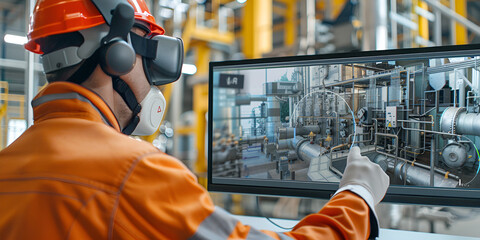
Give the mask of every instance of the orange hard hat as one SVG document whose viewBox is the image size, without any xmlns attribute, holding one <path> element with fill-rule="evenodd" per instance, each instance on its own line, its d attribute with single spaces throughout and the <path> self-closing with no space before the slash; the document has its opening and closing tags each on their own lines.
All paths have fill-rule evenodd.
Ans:
<svg viewBox="0 0 480 240">
<path fill-rule="evenodd" d="M 32 15 L 30 18 L 30 23 L 28 37 L 28 41 L 25 45 L 26 49 L 38 54 L 43 54 L 38 43 L 35 41 L 41 38 L 53 35 L 77 31 L 93 27 L 105 23 L 104 18 L 95 6 L 90 0 L 38 0 L 36 4 Z M 128 3 L 133 6 L 135 14 L 135 19 L 147 24 L 152 32 L 160 35 L 164 35 L 164 29 L 155 23 L 155 19 L 149 10 L 144 0 L 128 0 Z"/>
</svg>

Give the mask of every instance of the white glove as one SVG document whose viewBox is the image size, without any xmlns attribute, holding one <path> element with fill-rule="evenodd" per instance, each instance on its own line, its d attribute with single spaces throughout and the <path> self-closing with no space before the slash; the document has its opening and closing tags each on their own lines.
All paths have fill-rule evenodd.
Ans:
<svg viewBox="0 0 480 240">
<path fill-rule="evenodd" d="M 340 189 L 344 188 L 351 185 L 358 185 L 363 187 L 370 193 L 373 200 L 374 205 L 377 205 L 383 198 L 388 188 L 389 184 L 389 179 L 388 175 L 384 172 L 380 166 L 370 161 L 368 157 L 361 156 L 359 147 L 353 147 L 350 151 L 347 160 L 347 165 L 342 178 L 340 182 Z M 361 197 L 365 199 L 365 195 Z"/>
</svg>

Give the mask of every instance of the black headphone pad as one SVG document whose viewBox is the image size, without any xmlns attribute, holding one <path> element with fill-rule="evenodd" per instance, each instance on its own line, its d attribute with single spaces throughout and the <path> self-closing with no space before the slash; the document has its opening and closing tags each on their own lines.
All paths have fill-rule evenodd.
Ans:
<svg viewBox="0 0 480 240">
<path fill-rule="evenodd" d="M 121 39 L 113 39 L 105 45 L 101 47 L 100 52 L 100 64 L 104 72 L 111 76 L 121 76 L 126 74 L 130 72 L 133 68 L 135 64 L 136 60 L 136 54 L 132 46 L 123 40 Z"/>
</svg>

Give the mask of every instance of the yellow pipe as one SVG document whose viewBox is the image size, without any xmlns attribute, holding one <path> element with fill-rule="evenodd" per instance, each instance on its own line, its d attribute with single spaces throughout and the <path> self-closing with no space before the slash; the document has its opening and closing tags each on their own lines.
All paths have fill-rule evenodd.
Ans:
<svg viewBox="0 0 480 240">
<path fill-rule="evenodd" d="M 428 41 L 429 39 L 429 32 L 428 19 L 419 15 L 418 16 L 418 33 L 421 38 Z M 417 4 L 417 6 L 423 9 L 428 10 L 428 6 L 426 2 L 422 1 L 418 1 Z M 426 45 L 421 45 L 422 47 L 426 47 Z"/>
<path fill-rule="evenodd" d="M 197 69 L 196 76 L 208 76 L 209 67 L 210 53 L 210 49 L 207 43 L 203 42 L 202 42 L 195 45 L 196 47 L 196 65 Z"/>
<path fill-rule="evenodd" d="M 176 135 L 188 135 L 193 133 L 197 130 L 195 129 L 197 128 L 188 126 L 185 126 L 181 127 L 176 127 L 175 132 Z"/>
<path fill-rule="evenodd" d="M 199 183 L 205 187 L 206 187 L 206 177 L 207 167 L 205 155 L 205 138 L 206 120 L 205 115 L 208 109 L 208 84 L 204 83 L 205 84 L 198 84 L 193 87 L 194 102 L 193 109 L 195 113 L 196 117 L 196 125 L 195 127 L 196 139 L 197 159 L 195 163 L 195 171 L 199 177 Z"/>
<path fill-rule="evenodd" d="M 344 147 L 349 145 L 346 143 L 342 144 L 340 144 L 331 148 L 330 150 L 331 154 L 334 150 Z"/>
<path fill-rule="evenodd" d="M 317 19 L 322 20 L 324 20 L 326 17 L 326 7 L 327 9 L 326 2 L 324 1 L 316 1 L 316 7 L 315 5 L 316 11 L 317 15 L 318 13 Z"/>
<path fill-rule="evenodd" d="M 272 49 L 272 0 L 259 0 L 257 1 L 247 1 L 243 10 L 244 12 L 242 21 L 243 41 L 243 49 L 244 55 L 248 58 L 257 58 L 261 57 L 263 53 L 270 52 Z"/>
<path fill-rule="evenodd" d="M 224 33 L 220 33 L 218 30 L 209 28 L 201 27 L 196 27 L 192 32 L 192 38 L 194 39 L 203 41 L 208 42 L 212 42 L 223 43 L 229 45 L 233 44 L 235 40 L 235 37 L 233 33 L 229 32 Z"/>
<path fill-rule="evenodd" d="M 466 29 L 462 24 L 456 23 L 455 26 L 455 31 L 456 39 L 455 41 L 457 45 L 462 44 L 468 44 L 467 30 Z M 462 16 L 466 18 L 467 16 L 467 0 L 455 0 L 455 12 Z"/>
<path fill-rule="evenodd" d="M 284 33 L 285 45 L 287 46 L 291 46 L 295 44 L 297 33 L 297 1 L 295 0 L 291 0 L 293 1 L 286 1 L 285 3 L 287 8 L 285 16 L 285 28 Z"/>
<path fill-rule="evenodd" d="M 346 3 L 347 3 L 347 0 L 330 0 L 331 7 L 330 8 L 331 12 L 330 16 L 330 20 L 334 20 L 337 19 L 340 14 L 344 8 Z"/>
<path fill-rule="evenodd" d="M 205 116 L 208 110 L 208 83 L 203 83 L 197 84 L 193 87 L 193 109 L 195 113 L 196 117 L 195 133 L 196 139 L 197 158 L 194 167 L 195 171 L 197 174 L 199 183 L 205 187 L 207 186 L 207 177 L 206 179 L 207 165 L 205 155 L 205 141 L 206 118 Z M 196 59 L 197 57 L 196 67 L 197 65 L 197 76 L 204 76 L 208 74 L 209 67 L 210 49 L 206 43 L 201 43 L 196 46 L 197 54 Z"/>
</svg>

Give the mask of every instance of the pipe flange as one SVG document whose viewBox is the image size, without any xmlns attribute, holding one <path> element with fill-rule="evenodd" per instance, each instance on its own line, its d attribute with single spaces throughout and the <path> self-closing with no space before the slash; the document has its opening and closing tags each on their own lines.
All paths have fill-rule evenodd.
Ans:
<svg viewBox="0 0 480 240">
<path fill-rule="evenodd" d="M 452 124 L 451 129 L 452 127 L 452 134 L 456 134 L 456 128 L 458 116 L 459 114 L 466 111 L 466 109 L 464 108 L 457 108 L 455 114 Z"/>
<path fill-rule="evenodd" d="M 461 108 L 455 107 L 450 107 L 446 109 L 445 110 L 441 116 L 440 125 L 441 131 L 454 134 L 456 133 L 456 127 L 457 119 L 459 114 L 466 111 L 466 109 L 462 107 Z"/>
</svg>

